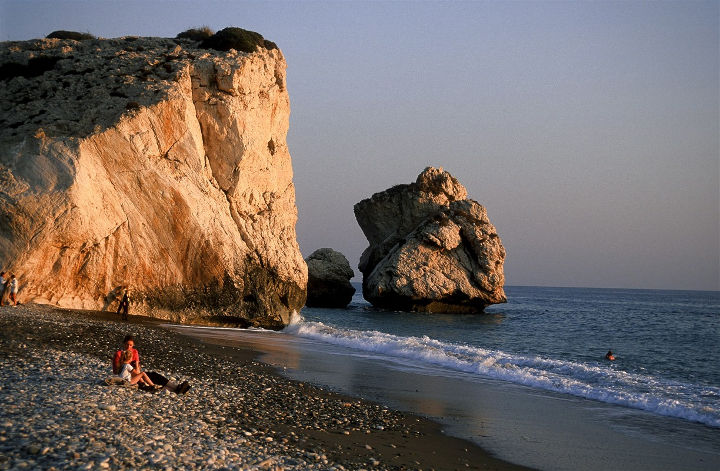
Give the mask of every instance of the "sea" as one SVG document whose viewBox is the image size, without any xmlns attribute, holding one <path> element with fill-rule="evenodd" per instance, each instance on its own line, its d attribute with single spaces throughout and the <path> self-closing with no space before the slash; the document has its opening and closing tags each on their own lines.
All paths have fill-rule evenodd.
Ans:
<svg viewBox="0 0 720 471">
<path fill-rule="evenodd" d="M 359 288 L 347 309 L 339 310 L 306 308 L 285 332 L 357 350 L 441 367 L 448 370 L 506 381 L 689 420 L 720 428 L 720 292 L 559 288 L 510 286 L 505 289 L 509 303 L 488 307 L 484 315 L 430 315 L 414 313 L 377 311 L 363 299 Z M 615 362 L 608 362 L 604 356 L 610 349 L 616 356 Z"/>
<path fill-rule="evenodd" d="M 469 315 L 396 312 L 376 309 L 363 299 L 359 283 L 351 304 L 344 309 L 303 308 L 280 333 L 234 329 L 192 328 L 202 336 L 244 341 L 256 337 L 266 360 L 288 376 L 436 419 L 445 425 L 448 433 L 477 442 L 502 458 L 544 469 L 720 469 L 720 460 L 720 291 L 676 291 L 505 286 L 508 303 L 488 307 L 485 313 Z M 604 358 L 609 349 L 615 354 L 615 362 Z M 637 448 L 645 451 L 634 458 Z"/>
</svg>

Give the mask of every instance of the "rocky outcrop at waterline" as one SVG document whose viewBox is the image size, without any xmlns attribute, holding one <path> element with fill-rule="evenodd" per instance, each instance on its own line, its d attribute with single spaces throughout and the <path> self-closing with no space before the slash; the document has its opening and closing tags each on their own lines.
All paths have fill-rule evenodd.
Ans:
<svg viewBox="0 0 720 471">
<path fill-rule="evenodd" d="M 503 265 L 505 250 L 495 228 L 489 221 L 485 208 L 477 202 L 467 198 L 467 191 L 455 178 L 441 168 L 427 167 L 414 183 L 395 186 L 358 203 L 354 207 L 356 218 L 370 244 L 361 257 L 359 268 L 363 274 L 363 294 L 366 300 L 379 307 L 396 310 L 435 312 L 481 312 L 487 305 L 505 302 Z"/>
<path fill-rule="evenodd" d="M 295 225 L 297 217 L 291 160 L 286 143 L 290 109 L 285 79 L 286 64 L 280 49 L 259 47 L 252 52 L 204 50 L 194 40 L 130 37 L 115 39 L 60 40 L 55 38 L 0 44 L 0 263 L 19 276 L 22 300 L 83 309 L 114 309 L 121 286 L 130 286 L 131 312 L 183 322 L 236 324 L 281 328 L 306 301 L 307 268 L 296 242 Z"/>
<path fill-rule="evenodd" d="M 308 267 L 307 306 L 311 307 L 344 308 L 349 304 L 356 289 L 351 285 L 350 280 L 354 275 L 347 259 L 343 254 L 330 248 L 321 248 L 312 253 L 305 261 Z"/>
</svg>

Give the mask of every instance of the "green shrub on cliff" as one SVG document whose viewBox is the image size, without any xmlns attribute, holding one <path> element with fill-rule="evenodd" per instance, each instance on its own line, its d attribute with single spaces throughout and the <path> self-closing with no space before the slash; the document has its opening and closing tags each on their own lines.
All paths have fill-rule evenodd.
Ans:
<svg viewBox="0 0 720 471">
<path fill-rule="evenodd" d="M 45 37 L 49 39 L 74 40 L 79 41 L 85 40 L 96 39 L 94 35 L 87 33 L 76 32 L 72 31 L 58 30 L 53 32 Z"/>
<path fill-rule="evenodd" d="M 274 42 L 265 40 L 261 34 L 255 32 L 233 27 L 229 27 L 219 31 L 210 37 L 204 40 L 199 47 L 227 51 L 233 49 L 244 52 L 254 52 L 259 46 L 268 49 L 278 49 Z"/>
<path fill-rule="evenodd" d="M 213 36 L 214 32 L 207 26 L 203 26 L 199 28 L 192 28 L 178 34 L 175 38 L 182 39 L 188 39 L 196 41 L 203 41 Z"/>
</svg>

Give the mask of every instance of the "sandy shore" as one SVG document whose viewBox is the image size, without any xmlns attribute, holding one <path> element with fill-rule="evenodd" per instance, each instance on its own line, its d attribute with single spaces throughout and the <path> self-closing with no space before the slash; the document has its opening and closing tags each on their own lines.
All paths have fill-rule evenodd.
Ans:
<svg viewBox="0 0 720 471">
<path fill-rule="evenodd" d="M 113 314 L 70 311 L 41 306 L 0 307 L 0 405 L 0 469 L 338 469 L 423 469 L 427 470 L 486 469 L 526 469 L 495 459 L 472 443 L 443 435 L 434 422 L 281 377 L 270 368 L 256 361 L 252 349 L 209 345 L 169 331 L 152 319 L 131 317 L 128 323 L 119 322 Z M 178 380 L 188 380 L 194 387 L 183 397 L 167 391 L 152 393 L 105 385 L 102 381 L 109 373 L 110 358 L 127 332 L 134 335 L 145 371 L 157 371 Z"/>
</svg>

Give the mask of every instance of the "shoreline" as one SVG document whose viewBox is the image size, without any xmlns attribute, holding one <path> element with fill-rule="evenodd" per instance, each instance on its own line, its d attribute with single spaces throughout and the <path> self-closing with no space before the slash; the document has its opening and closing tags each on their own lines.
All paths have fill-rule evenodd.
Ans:
<svg viewBox="0 0 720 471">
<path fill-rule="evenodd" d="M 426 469 L 444 470 L 467 469 L 521 470 L 530 469 L 497 459 L 474 443 L 443 434 L 439 423 L 411 414 L 392 410 L 378 404 L 286 378 L 269 365 L 256 361 L 260 352 L 249 346 L 221 346 L 198 340 L 163 327 L 166 321 L 134 316 L 127 322 L 120 322 L 114 313 L 67 310 L 48 306 L 26 305 L 0 308 L 0 356 L 6 365 L 21 365 L 20 371 L 5 368 L 0 399 L 6 405 L 0 413 L 0 470 L 25 466 L 62 469 L 80 469 L 84 466 L 117 469 L 147 466 L 182 466 L 189 469 Z M 110 359 L 126 333 L 134 334 L 144 370 L 156 370 L 167 376 L 189 381 L 193 388 L 183 397 L 164 390 L 154 394 L 104 385 L 103 380 L 110 372 Z M 58 400 L 68 402 L 71 395 L 84 413 L 58 416 Z M 95 425 L 87 431 L 92 440 L 63 440 L 63 433 L 73 437 L 90 423 Z M 29 404 L 20 396 L 34 393 L 41 404 Z M 114 438 L 118 429 L 129 431 L 125 441 Z M 70 356 L 66 364 L 57 357 Z M 65 417 L 60 425 L 53 417 Z M 42 394 L 57 389 L 58 395 Z M 32 421 L 22 419 L 29 411 Z M 76 370 L 75 361 L 84 365 Z"/>
<path fill-rule="evenodd" d="M 221 345 L 250 345 L 263 353 L 260 360 L 271 365 L 285 377 L 320 385 L 333 391 L 378 402 L 393 409 L 423 416 L 441 424 L 445 433 L 474 443 L 501 459 L 538 469 L 577 470 L 633 469 L 672 470 L 689 466 L 699 470 L 715 470 L 720 463 L 720 448 L 715 438 L 716 430 L 703 424 L 651 413 L 647 411 L 502 381 L 446 370 L 441 366 L 417 363 L 404 357 L 388 356 L 282 332 L 266 332 L 212 327 L 172 326 L 174 330 Z"/>
</svg>

